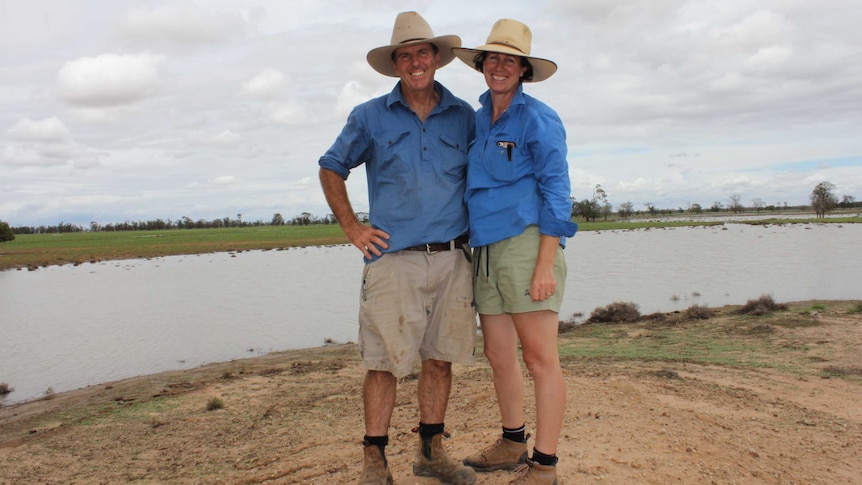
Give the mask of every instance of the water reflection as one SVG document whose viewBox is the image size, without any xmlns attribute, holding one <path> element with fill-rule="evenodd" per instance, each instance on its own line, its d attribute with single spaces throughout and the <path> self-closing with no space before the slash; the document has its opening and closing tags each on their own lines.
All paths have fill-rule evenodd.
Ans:
<svg viewBox="0 0 862 485">
<path fill-rule="evenodd" d="M 56 392 L 128 377 L 257 355 L 273 351 L 323 345 L 325 338 L 340 342 L 355 341 L 361 257 L 351 246 L 185 256 L 44 268 L 34 272 L 16 271 L 0 272 L 0 328 L 5 344 L 0 356 L 0 379 L 16 389 L 6 401 L 20 401 L 37 397 L 50 387 Z M 857 257 L 862 225 L 812 225 L 754 226 L 731 224 L 725 226 L 580 233 L 567 244 L 569 275 L 561 319 L 580 312 L 586 316 L 595 308 L 618 300 L 637 303 L 642 313 L 681 310 L 693 304 L 716 306 L 741 303 L 768 293 L 778 301 L 862 298 L 862 258 Z"/>
</svg>

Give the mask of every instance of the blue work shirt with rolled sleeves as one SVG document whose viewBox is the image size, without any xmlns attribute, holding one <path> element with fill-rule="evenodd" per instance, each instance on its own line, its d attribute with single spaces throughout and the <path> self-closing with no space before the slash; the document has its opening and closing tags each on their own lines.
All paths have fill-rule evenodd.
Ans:
<svg viewBox="0 0 862 485">
<path fill-rule="evenodd" d="M 468 231 L 468 218 L 464 196 L 466 184 L 467 150 L 474 133 L 475 114 L 473 108 L 437 82 L 434 87 L 441 100 L 422 123 L 401 96 L 400 81 L 389 94 L 368 101 L 355 107 L 349 116 L 345 126 L 333 145 L 319 160 L 319 167 L 338 173 L 345 181 L 353 168 L 365 163 L 368 187 L 370 225 L 389 233 L 388 249 L 380 251 L 387 253 L 418 245 L 452 240 Z"/>
<path fill-rule="evenodd" d="M 473 247 L 485 246 L 521 234 L 528 225 L 537 225 L 541 234 L 560 237 L 560 244 L 565 246 L 565 237 L 574 236 L 578 225 L 571 221 L 570 181 L 568 176 L 567 149 L 564 126 L 556 112 L 547 105 L 523 92 L 523 85 L 519 87 L 510 105 L 492 126 L 491 122 L 493 110 L 490 94 L 487 90 L 479 99 L 482 106 L 476 113 L 476 139 L 469 151 L 468 177 L 466 199 L 470 216 L 470 242 Z"/>
</svg>

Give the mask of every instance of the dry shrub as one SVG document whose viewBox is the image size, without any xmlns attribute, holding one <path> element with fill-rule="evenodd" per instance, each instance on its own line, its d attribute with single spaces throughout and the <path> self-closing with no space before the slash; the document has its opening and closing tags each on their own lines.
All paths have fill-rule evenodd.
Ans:
<svg viewBox="0 0 862 485">
<path fill-rule="evenodd" d="M 849 367 L 829 366 L 823 369 L 823 374 L 827 376 L 842 377 L 862 377 L 862 367 Z"/>
<path fill-rule="evenodd" d="M 761 297 L 755 300 L 748 300 L 747 303 L 737 310 L 737 313 L 745 315 L 761 316 L 770 314 L 776 311 L 787 310 L 788 306 L 784 304 L 777 304 L 770 295 L 762 295 Z"/>
<path fill-rule="evenodd" d="M 0 395 L 5 395 L 9 394 L 14 391 L 14 388 L 11 388 L 8 383 L 2 382 L 4 383 L 0 383 Z"/>
<path fill-rule="evenodd" d="M 685 318 L 692 320 L 707 320 L 711 318 L 716 314 L 715 310 L 711 309 L 705 305 L 698 305 L 696 304 L 691 306 L 685 310 Z"/>
<path fill-rule="evenodd" d="M 206 407 L 206 411 L 213 411 L 224 408 L 224 401 L 217 397 L 213 397 L 208 400 Z"/>
<path fill-rule="evenodd" d="M 637 305 L 632 302 L 614 302 L 604 307 L 596 308 L 591 314 L 586 323 L 630 323 L 637 322 L 641 316 Z"/>
<path fill-rule="evenodd" d="M 572 331 L 579 326 L 578 319 L 582 317 L 582 314 L 578 313 L 574 313 L 570 319 L 566 320 L 558 320 L 558 334 L 566 333 Z"/>
</svg>

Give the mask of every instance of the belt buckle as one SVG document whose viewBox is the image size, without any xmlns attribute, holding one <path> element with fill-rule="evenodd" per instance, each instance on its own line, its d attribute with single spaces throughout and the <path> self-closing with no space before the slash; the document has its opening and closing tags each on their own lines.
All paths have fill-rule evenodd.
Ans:
<svg viewBox="0 0 862 485">
<path fill-rule="evenodd" d="M 437 253 L 440 251 L 432 251 L 430 242 L 425 244 L 426 248 L 426 251 L 428 255 L 432 255 Z"/>
</svg>

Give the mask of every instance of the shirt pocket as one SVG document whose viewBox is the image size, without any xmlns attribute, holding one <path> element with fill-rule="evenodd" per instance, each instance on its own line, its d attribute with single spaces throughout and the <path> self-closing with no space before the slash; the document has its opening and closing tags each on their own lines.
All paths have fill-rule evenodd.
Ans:
<svg viewBox="0 0 862 485">
<path fill-rule="evenodd" d="M 486 171 L 491 178 L 499 182 L 511 182 L 522 177 L 525 167 L 529 167 L 529 153 L 523 145 L 521 137 L 511 136 L 504 133 L 499 133 L 489 138 L 483 162 Z"/>
<path fill-rule="evenodd" d="M 382 156 L 378 156 L 379 170 L 389 176 L 393 176 L 410 171 L 412 166 L 410 157 L 414 154 L 409 150 L 409 140 L 410 132 L 401 130 L 388 130 L 380 133 L 375 137 L 378 153 Z"/>
<path fill-rule="evenodd" d="M 463 181 L 466 173 L 467 161 L 468 145 L 466 140 L 458 140 L 446 134 L 441 134 L 440 141 L 441 152 L 439 161 L 443 175 L 455 181 Z"/>
</svg>

